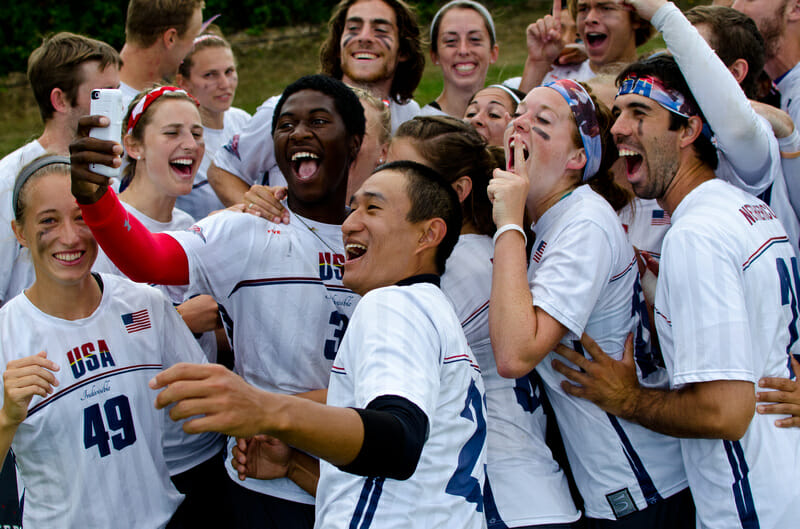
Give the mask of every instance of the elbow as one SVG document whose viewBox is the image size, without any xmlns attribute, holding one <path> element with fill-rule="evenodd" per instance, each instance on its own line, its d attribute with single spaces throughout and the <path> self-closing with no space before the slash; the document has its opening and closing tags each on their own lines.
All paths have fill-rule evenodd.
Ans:
<svg viewBox="0 0 800 529">
<path fill-rule="evenodd" d="M 751 404 L 742 403 L 741 405 L 716 410 L 716 413 L 709 414 L 707 418 L 708 432 L 708 437 L 730 441 L 738 441 L 744 436 L 749 427 L 755 412 L 755 401 L 754 396 Z"/>
<path fill-rule="evenodd" d="M 528 361 L 519 351 L 511 351 L 504 354 L 503 351 L 495 351 L 495 357 L 498 374 L 504 378 L 515 379 L 527 376 L 535 367 L 539 361 L 534 362 Z"/>
</svg>

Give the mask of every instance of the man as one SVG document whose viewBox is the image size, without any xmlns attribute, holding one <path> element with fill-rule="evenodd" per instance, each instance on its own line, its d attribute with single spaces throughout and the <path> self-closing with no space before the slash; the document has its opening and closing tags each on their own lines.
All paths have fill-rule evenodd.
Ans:
<svg viewBox="0 0 800 529">
<path fill-rule="evenodd" d="M 450 527 L 477 528 L 484 526 L 482 498 L 486 428 L 482 381 L 460 324 L 449 302 L 438 286 L 445 262 L 457 240 L 461 223 L 460 205 L 453 189 L 434 171 L 417 163 L 400 161 L 381 166 L 351 199 L 352 212 L 342 226 L 347 254 L 343 284 L 362 296 L 332 367 L 326 406 L 296 397 L 268 393 L 249 386 L 232 372 L 188 364 L 160 373 L 151 384 L 154 389 L 165 388 L 156 399 L 158 408 L 177 403 L 170 413 L 174 419 L 200 415 L 184 427 L 191 432 L 213 430 L 244 438 L 265 433 L 323 459 L 317 494 L 317 527 L 443 528 Z"/>
<path fill-rule="evenodd" d="M 781 96 L 781 108 L 789 113 L 795 123 L 800 122 L 800 18 L 800 4 L 795 0 L 737 0 L 733 2 L 733 8 L 746 14 L 754 20 L 765 41 L 766 53 L 765 71 L 777 86 Z"/>
<path fill-rule="evenodd" d="M 714 177 L 714 146 L 702 136 L 704 122 L 691 91 L 672 58 L 661 56 L 632 64 L 622 72 L 615 108 L 618 118 L 612 130 L 621 155 L 627 159 L 627 177 L 638 197 L 655 198 L 672 215 L 672 225 L 664 240 L 655 303 L 656 323 L 671 390 L 651 389 L 640 387 L 629 340 L 622 362 L 610 359 L 586 336 L 582 342 L 595 361 L 562 347 L 557 351 L 586 372 L 574 370 L 556 360 L 555 368 L 580 386 L 565 382 L 564 391 L 590 400 L 607 411 L 656 431 L 681 438 L 683 460 L 697 509 L 699 527 L 789 527 L 800 517 L 800 431 L 775 428 L 768 417 L 755 414 L 755 382 L 762 376 L 791 376 L 789 354 L 797 341 L 796 303 L 798 259 L 778 218 L 763 202 Z"/>
<path fill-rule="evenodd" d="M 541 84 L 563 78 L 586 81 L 609 67 L 629 63 L 636 59 L 636 48 L 649 40 L 654 31 L 651 25 L 629 9 L 620 0 L 568 0 L 567 5 L 576 24 L 578 36 L 584 44 L 588 58 L 581 63 L 563 66 L 553 64 L 564 48 L 561 20 L 561 0 L 554 0 L 552 13 L 533 23 L 527 29 L 528 56 L 525 63 L 523 74 L 518 83 L 514 78 L 504 83 L 526 92 Z"/>
<path fill-rule="evenodd" d="M 120 54 L 124 63 L 120 72 L 121 86 L 126 107 L 140 91 L 175 75 L 181 62 L 191 48 L 194 38 L 201 32 L 203 0 L 130 0 L 128 6 L 125 31 L 126 41 Z"/>
<path fill-rule="evenodd" d="M 29 261 L 27 249 L 23 252 L 13 235 L 10 222 L 14 218 L 12 208 L 12 191 L 17 174 L 24 165 L 47 152 L 68 155 L 68 145 L 75 138 L 79 117 L 89 113 L 91 90 L 103 88 L 118 88 L 119 81 L 120 56 L 112 47 L 105 43 L 75 34 L 62 32 L 45 39 L 40 47 L 33 51 L 29 58 L 27 74 L 44 124 L 44 130 L 39 137 L 8 155 L 0 161 L 0 306 L 32 283 L 33 271 Z"/>
<path fill-rule="evenodd" d="M 419 105 L 411 98 L 421 78 L 425 62 L 420 30 L 414 11 L 402 0 L 343 0 L 336 6 L 329 22 L 330 34 L 320 50 L 321 71 L 350 85 L 363 87 L 390 107 L 393 132 L 401 123 L 419 114 Z M 242 202 L 244 193 L 254 184 L 266 184 L 273 187 L 286 185 L 276 167 L 274 149 L 270 141 L 268 132 L 277 98 L 273 97 L 263 103 L 242 132 L 234 137 L 217 153 L 208 173 L 208 180 L 225 206 Z"/>
</svg>

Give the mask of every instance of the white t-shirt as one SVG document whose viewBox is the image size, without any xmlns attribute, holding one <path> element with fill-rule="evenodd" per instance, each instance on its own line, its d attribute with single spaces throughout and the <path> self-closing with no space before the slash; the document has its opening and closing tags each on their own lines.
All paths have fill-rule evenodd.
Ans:
<svg viewBox="0 0 800 529">
<path fill-rule="evenodd" d="M 534 303 L 569 329 L 560 343 L 581 352 L 580 336 L 585 332 L 614 359 L 621 359 L 626 336 L 639 325 L 637 315 L 632 313 L 638 275 L 634 254 L 617 216 L 609 204 L 587 185 L 582 185 L 544 213 L 534 227 L 537 237 L 529 267 L 529 281 Z M 551 367 L 554 358 L 570 363 L 552 352 L 535 367 L 544 382 L 558 422 L 575 479 L 584 501 L 587 517 L 612 519 L 623 516 L 676 493 L 687 487 L 685 474 L 680 461 L 680 447 L 677 439 L 661 435 L 606 413 L 590 402 L 567 395 L 559 385 L 566 378 Z"/>
<path fill-rule="evenodd" d="M 4 368 L 9 361 L 44 351 L 61 369 L 54 373 L 59 384 L 48 398 L 33 396 L 26 419 L 18 428 L 12 446 L 26 489 L 23 523 L 26 529 L 62 527 L 130 527 L 153 528 L 165 526 L 182 499 L 171 483 L 162 452 L 162 444 L 166 444 L 164 422 L 170 420 L 164 411 L 156 410 L 153 403 L 157 392 L 148 388 L 148 381 L 163 368 L 182 361 L 201 362 L 205 359 L 194 339 L 166 298 L 158 290 L 112 275 L 102 275 L 104 290 L 100 304 L 89 317 L 71 322 L 43 313 L 22 294 L 13 299 L 0 312 L 0 362 Z"/>
<path fill-rule="evenodd" d="M 486 393 L 488 435 L 487 440 L 487 480 L 492 492 L 484 495 L 484 508 L 489 528 L 512 527 L 573 522 L 581 516 L 573 504 L 566 478 L 545 442 L 546 418 L 543 410 L 539 385 L 526 376 L 516 380 L 503 378 L 498 375 L 489 333 L 488 311 L 492 279 L 492 262 L 494 247 L 491 237 L 477 234 L 462 234 L 446 264 L 446 270 L 441 279 L 442 289 L 453 304 L 470 346 L 480 366 Z"/>
<path fill-rule="evenodd" d="M 34 276 L 28 250 L 20 246 L 11 228 L 11 222 L 14 218 L 13 203 L 13 190 L 16 178 L 23 167 L 47 152 L 38 141 L 34 140 L 9 154 L 0 161 L 0 306 L 18 294 L 33 282 Z"/>
<path fill-rule="evenodd" d="M 324 461 L 320 462 L 320 478 L 317 493 L 316 528 L 368 527 L 395 528 L 484 528 L 482 493 L 484 479 L 486 428 L 483 384 L 475 361 L 451 304 L 439 288 L 429 282 L 379 288 L 366 294 L 359 304 L 332 367 L 327 403 L 331 406 L 364 408 L 378 396 L 393 395 L 408 399 L 424 412 L 429 422 L 429 433 L 414 474 L 404 481 L 380 477 L 367 477 L 346 473 Z"/>
<path fill-rule="evenodd" d="M 190 273 L 190 287 L 194 292 L 211 294 L 218 301 L 229 339 L 235 352 L 235 371 L 249 383 L 261 389 L 284 394 L 294 394 L 328 387 L 333 359 L 359 297 L 341 285 L 345 257 L 340 226 L 318 223 L 292 214 L 291 223 L 277 225 L 253 215 L 225 211 L 199 221 L 187 231 L 170 233 L 182 246 L 188 258 Z M 225 465 L 232 480 L 251 490 L 292 501 L 313 504 L 313 498 L 288 479 L 267 481 L 248 478 L 241 483 L 231 465 Z"/>
<path fill-rule="evenodd" d="M 788 352 L 797 352 L 797 258 L 777 217 L 764 203 L 722 181 L 712 180 L 699 185 L 684 198 L 673 213 L 673 225 L 664 240 L 656 302 L 656 323 L 672 387 L 715 380 L 741 380 L 756 383 L 761 376 L 789 377 Z M 756 527 L 793 527 L 800 517 L 800 430 L 775 428 L 774 416 L 755 414 L 745 435 L 738 441 L 681 439 L 682 454 L 702 528 Z M 746 525 L 746 519 L 757 519 L 757 525 Z"/>
<path fill-rule="evenodd" d="M 393 134 L 401 124 L 414 118 L 415 116 L 420 115 L 420 108 L 417 102 L 411 99 L 404 104 L 400 104 L 393 100 L 391 100 L 389 104 L 391 119 L 391 132 Z"/>
<path fill-rule="evenodd" d="M 223 446 L 224 437 L 214 432 L 208 432 L 200 434 L 186 434 L 182 429 L 182 423 L 171 422 L 167 425 L 170 441 L 165 449 L 165 457 L 171 475 L 177 475 L 209 459 L 219 453 Z M 171 222 L 159 222 L 149 217 L 126 202 L 121 201 L 123 207 L 146 227 L 151 233 L 187 229 L 195 222 L 188 214 L 174 207 Z M 151 285 L 163 293 L 174 305 L 178 305 L 186 299 L 186 285 Z M 217 354 L 216 337 L 214 332 L 206 332 L 199 336 L 198 341 L 206 358 L 210 361 L 216 361 Z M 98 246 L 98 256 L 93 267 L 93 271 L 123 276 L 125 276 Z"/>
<path fill-rule="evenodd" d="M 420 109 L 419 116 L 447 116 L 448 114 L 439 108 L 430 103 L 424 106 Z M 458 118 L 461 119 L 460 115 Z"/>
<path fill-rule="evenodd" d="M 790 203 L 782 166 L 779 145 L 768 122 L 756 114 L 734 77 L 675 4 L 667 3 L 658 10 L 651 20 L 654 27 L 662 33 L 668 48 L 675 58 L 696 100 L 714 133 L 714 139 L 719 158 L 719 166 L 715 172 L 718 177 L 764 200 L 777 214 L 784 226 L 796 253 L 800 242 L 800 223 Z"/>
<path fill-rule="evenodd" d="M 561 79 L 571 79 L 580 82 L 585 82 L 593 78 L 597 75 L 592 69 L 588 58 L 582 62 L 574 65 L 553 65 L 542 81 L 541 85 Z M 521 77 L 514 77 L 503 82 L 504 85 L 518 90 L 521 82 Z"/>
<path fill-rule="evenodd" d="M 130 104 L 135 98 L 139 93 L 140 91 L 128 85 L 121 81 L 119 88 L 121 90 L 123 98 L 123 102 L 126 112 Z"/>
<path fill-rule="evenodd" d="M 177 198 L 176 207 L 186 212 L 197 220 L 204 218 L 211 212 L 225 207 L 209 184 L 207 178 L 207 171 L 215 155 L 230 138 L 241 131 L 251 117 L 247 112 L 238 108 L 231 107 L 224 115 L 223 129 L 212 129 L 204 126 L 204 133 L 205 153 L 199 169 L 196 173 L 191 193 Z"/>
</svg>

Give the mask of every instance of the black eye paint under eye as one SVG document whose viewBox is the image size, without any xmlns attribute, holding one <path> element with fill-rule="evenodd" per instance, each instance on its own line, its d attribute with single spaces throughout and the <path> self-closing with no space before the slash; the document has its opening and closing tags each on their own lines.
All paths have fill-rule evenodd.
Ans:
<svg viewBox="0 0 800 529">
<path fill-rule="evenodd" d="M 548 141 L 551 139 L 550 135 L 549 135 L 541 129 L 535 126 L 534 126 L 530 128 L 532 129 L 531 130 L 536 133 L 545 140 Z"/>
</svg>

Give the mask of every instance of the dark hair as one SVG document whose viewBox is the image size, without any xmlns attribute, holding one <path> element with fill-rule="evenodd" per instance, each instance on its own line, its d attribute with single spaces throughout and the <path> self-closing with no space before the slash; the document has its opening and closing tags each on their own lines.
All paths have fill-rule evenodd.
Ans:
<svg viewBox="0 0 800 529">
<path fill-rule="evenodd" d="M 144 131 L 151 120 L 155 109 L 161 105 L 164 101 L 179 100 L 183 100 L 188 101 L 194 105 L 197 105 L 197 101 L 192 97 L 183 91 L 167 91 L 146 107 L 130 133 L 133 138 L 139 142 L 143 142 L 144 138 Z M 123 190 L 129 186 L 135 174 L 137 160 L 126 152 L 125 157 L 127 165 L 124 167 L 120 187 Z M 127 135 L 128 124 L 130 120 L 132 111 L 141 100 L 149 93 L 160 86 L 155 84 L 151 89 L 140 92 L 130 103 L 122 124 L 123 136 Z"/>
<path fill-rule="evenodd" d="M 364 110 L 358 98 L 350 88 L 339 80 L 320 74 L 315 74 L 302 77 L 292 83 L 285 89 L 276 105 L 273 116 L 271 132 L 274 134 L 282 108 L 288 98 L 298 92 L 305 90 L 314 90 L 330 96 L 333 100 L 336 109 L 343 121 L 348 135 L 364 137 L 365 129 L 365 119 Z"/>
<path fill-rule="evenodd" d="M 435 262 L 439 276 L 445 272 L 445 264 L 458 240 L 462 223 L 461 212 L 457 193 L 441 174 L 427 166 L 412 161 L 402 160 L 385 164 L 376 168 L 373 174 L 385 170 L 393 170 L 402 173 L 407 179 L 406 192 L 410 202 L 410 208 L 405 219 L 412 224 L 436 218 L 442 219 L 446 225 L 446 232 L 444 237 L 437 248 Z"/>
<path fill-rule="evenodd" d="M 144 48 L 149 47 L 155 43 L 160 36 L 170 29 L 176 29 L 178 36 L 183 37 L 188 29 L 189 24 L 196 10 L 204 7 L 204 0 L 129 0 L 125 28 L 126 40 Z"/>
<path fill-rule="evenodd" d="M 68 157 L 63 156 L 50 153 L 46 153 L 32 160 L 23 167 L 16 176 L 13 197 L 13 209 L 15 221 L 19 224 L 24 223 L 24 215 L 27 208 L 28 195 L 27 190 L 31 182 L 43 176 L 54 174 L 59 174 L 70 175 L 71 167 Z"/>
<path fill-rule="evenodd" d="M 461 205 L 463 220 L 470 221 L 479 232 L 486 235 L 492 235 L 496 230 L 492 215 L 492 205 L 486 190 L 494 169 L 498 167 L 496 159 L 489 150 L 486 142 L 474 128 L 463 121 L 447 116 L 418 116 L 401 124 L 393 137 L 411 140 L 417 151 L 424 157 L 428 164 L 443 176 L 444 180 L 451 184 L 463 176 L 469 176 L 472 181 L 472 191 Z"/>
<path fill-rule="evenodd" d="M 53 88 L 60 88 L 66 95 L 71 106 L 77 104 L 78 88 L 84 80 L 80 66 L 89 61 L 99 61 L 99 69 L 103 70 L 110 65 L 120 67 L 122 63 L 120 56 L 116 50 L 104 42 L 67 32 L 61 32 L 43 40 L 42 44 L 32 52 L 28 60 L 27 76 L 32 88 L 42 120 L 46 122 L 56 113 L 50 99 Z"/>
<path fill-rule="evenodd" d="M 686 18 L 694 25 L 707 24 L 711 31 L 709 44 L 725 65 L 729 67 L 738 59 L 744 59 L 748 65 L 748 71 L 746 77 L 739 84 L 749 99 L 753 99 L 757 97 L 758 80 L 765 64 L 765 45 L 764 40 L 755 23 L 750 17 L 730 7 L 718 6 L 695 6 L 686 13 Z"/>
<path fill-rule="evenodd" d="M 631 200 L 632 196 L 628 191 L 615 182 L 611 168 L 618 158 L 618 150 L 610 131 L 614 121 L 614 117 L 610 109 L 592 93 L 591 87 L 585 83 L 581 83 L 589 94 L 594 104 L 600 131 L 600 136 L 602 147 L 601 162 L 596 174 L 589 178 L 587 182 L 592 189 L 606 199 L 616 212 L 620 212 Z M 576 146 L 583 146 L 580 135 L 576 127 L 573 137 Z"/>
<path fill-rule="evenodd" d="M 380 0 L 393 9 L 396 19 L 399 46 L 398 55 L 406 58 L 397 65 L 390 89 L 390 98 L 401 104 L 410 100 L 421 79 L 425 65 L 424 42 L 414 9 L 402 0 Z M 329 33 L 327 38 L 320 48 L 320 69 L 322 73 L 341 80 L 344 75 L 341 66 L 341 40 L 349 8 L 359 0 L 341 0 L 334 9 L 328 23 Z"/>
<path fill-rule="evenodd" d="M 633 74 L 640 77 L 649 76 L 659 79 L 666 87 L 680 92 L 693 107 L 698 109 L 698 115 L 704 124 L 708 124 L 706 120 L 674 58 L 669 55 L 657 55 L 628 65 L 615 80 L 618 87 L 628 75 Z M 698 158 L 712 169 L 717 169 L 718 161 L 716 148 L 706 134 L 700 134 L 692 144 Z M 669 130 L 675 131 L 688 125 L 688 119 L 669 111 L 670 119 Z"/>
</svg>

